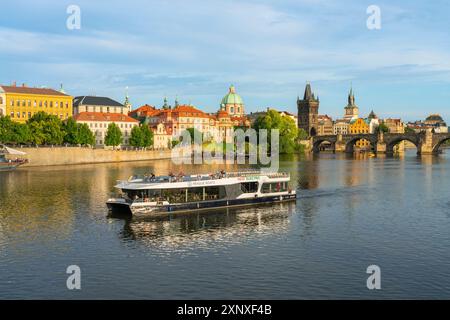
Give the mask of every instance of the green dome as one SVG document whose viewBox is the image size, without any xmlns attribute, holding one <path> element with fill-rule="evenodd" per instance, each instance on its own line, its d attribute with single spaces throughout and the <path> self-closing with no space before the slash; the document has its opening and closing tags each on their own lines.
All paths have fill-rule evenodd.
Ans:
<svg viewBox="0 0 450 320">
<path fill-rule="evenodd" d="M 236 104 L 243 105 L 243 103 L 242 99 L 235 91 L 235 87 L 232 85 L 229 89 L 229 93 L 226 95 L 224 97 L 221 102 L 221 105 Z"/>
</svg>

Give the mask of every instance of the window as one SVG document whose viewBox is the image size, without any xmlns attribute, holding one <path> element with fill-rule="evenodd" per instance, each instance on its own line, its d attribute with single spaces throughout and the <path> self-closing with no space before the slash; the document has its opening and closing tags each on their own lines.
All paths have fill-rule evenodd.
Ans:
<svg viewBox="0 0 450 320">
<path fill-rule="evenodd" d="M 286 182 L 277 182 L 273 183 L 264 183 L 262 186 L 261 191 L 262 193 L 266 193 L 283 192 L 288 190 L 288 183 Z"/>
<path fill-rule="evenodd" d="M 31 112 L 28 112 L 28 118 L 31 118 Z"/>
<path fill-rule="evenodd" d="M 3 97 L 0 97 L 0 104 L 3 104 Z"/>
<path fill-rule="evenodd" d="M 258 182 L 247 182 L 245 183 L 241 183 L 241 189 L 243 193 L 254 193 L 258 191 Z"/>
<path fill-rule="evenodd" d="M 14 118 L 14 112 L 11 112 L 10 115 L 11 118 Z"/>
</svg>

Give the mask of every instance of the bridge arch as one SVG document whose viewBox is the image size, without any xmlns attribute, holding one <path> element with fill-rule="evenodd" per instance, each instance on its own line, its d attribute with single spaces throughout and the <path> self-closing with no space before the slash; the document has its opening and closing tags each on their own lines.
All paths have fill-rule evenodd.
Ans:
<svg viewBox="0 0 450 320">
<path fill-rule="evenodd" d="M 371 145 L 371 149 L 376 147 L 377 140 L 375 137 L 375 139 L 371 136 L 366 135 L 362 135 L 360 136 L 352 137 L 352 138 L 345 142 L 345 152 L 348 153 L 354 153 L 354 146 L 357 142 L 361 140 L 365 140 L 369 141 L 370 145 Z"/>
<path fill-rule="evenodd" d="M 386 153 L 392 154 L 393 152 L 394 154 L 394 147 L 398 144 L 404 141 L 408 141 L 414 144 L 417 149 L 418 153 L 420 149 L 420 141 L 418 141 L 418 139 L 412 137 L 406 136 L 400 136 L 389 140 L 389 141 L 386 142 Z"/>
<path fill-rule="evenodd" d="M 329 142 L 333 147 L 335 147 L 336 139 L 334 138 L 329 137 L 325 137 L 325 135 L 322 139 L 320 136 L 316 136 L 313 143 L 313 152 L 315 153 L 319 153 L 320 151 L 320 145 L 325 142 Z"/>
<path fill-rule="evenodd" d="M 439 150 L 443 143 L 445 143 L 445 142 L 450 140 L 450 135 L 447 136 L 439 140 L 433 147 L 433 154 L 438 154 L 439 152 Z"/>
</svg>

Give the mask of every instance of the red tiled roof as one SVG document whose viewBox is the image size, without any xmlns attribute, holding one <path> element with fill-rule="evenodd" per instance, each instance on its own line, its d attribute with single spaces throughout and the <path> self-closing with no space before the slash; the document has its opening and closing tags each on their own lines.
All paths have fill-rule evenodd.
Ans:
<svg viewBox="0 0 450 320">
<path fill-rule="evenodd" d="M 8 86 L 0 85 L 0 87 L 4 92 L 9 93 L 28 94 L 43 95 L 64 96 L 70 97 L 70 96 L 59 91 L 53 89 L 47 88 L 34 88 L 23 86 Z"/>
<path fill-rule="evenodd" d="M 146 104 L 128 113 L 130 114 L 128 115 L 137 114 L 139 113 L 142 116 L 152 116 L 160 112 L 158 111 L 160 110 L 156 110 L 156 108 L 150 105 L 148 105 Z"/>
<path fill-rule="evenodd" d="M 111 113 L 91 112 L 81 112 L 83 113 L 76 114 L 74 117 L 75 121 L 86 121 L 109 122 L 128 122 L 139 123 L 139 121 L 130 117 L 127 115 L 115 113 Z"/>
</svg>

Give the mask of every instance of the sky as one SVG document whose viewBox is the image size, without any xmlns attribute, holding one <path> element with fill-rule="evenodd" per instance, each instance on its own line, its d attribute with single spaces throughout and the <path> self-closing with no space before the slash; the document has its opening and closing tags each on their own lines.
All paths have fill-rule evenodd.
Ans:
<svg viewBox="0 0 450 320">
<path fill-rule="evenodd" d="M 372 108 L 379 117 L 400 117 L 407 121 L 425 118 L 429 113 L 439 113 L 450 123 L 450 2 L 443 0 L 426 1 L 414 0 L 383 1 L 379 0 L 259 0 L 153 0 L 149 1 L 131 0 L 15 0 L 2 3 L 0 25 L 0 83 L 6 85 L 13 83 L 58 88 L 62 82 L 66 92 L 74 96 L 83 95 L 108 96 L 123 103 L 127 86 L 134 109 L 144 104 L 162 106 L 165 95 L 172 105 L 177 96 L 179 102 L 193 105 L 208 112 L 217 112 L 221 100 L 232 83 L 245 102 L 247 113 L 263 110 L 269 107 L 295 112 L 297 95 L 302 96 L 306 82 L 310 82 L 314 91 L 320 98 L 320 113 L 342 118 L 349 88 L 353 87 L 361 116 L 367 116 Z M 67 29 L 68 5 L 78 5 L 81 13 L 81 29 Z M 371 5 L 379 6 L 381 15 L 381 29 L 369 29 L 366 23 L 370 15 L 366 9 Z"/>
</svg>

